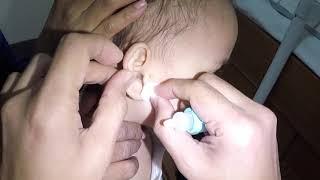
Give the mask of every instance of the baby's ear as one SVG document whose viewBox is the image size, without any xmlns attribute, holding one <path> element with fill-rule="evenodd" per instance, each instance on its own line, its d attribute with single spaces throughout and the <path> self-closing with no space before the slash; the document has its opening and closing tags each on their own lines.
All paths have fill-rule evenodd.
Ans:
<svg viewBox="0 0 320 180">
<path fill-rule="evenodd" d="M 127 89 L 127 95 L 131 98 L 135 100 L 142 100 L 141 96 L 141 92 L 143 87 L 143 68 L 148 60 L 149 60 L 151 56 L 149 47 L 147 44 L 143 43 L 135 43 L 127 50 L 124 56 L 123 63 L 123 69 L 125 69 L 131 71 L 137 72 L 142 75 L 141 76 L 138 80 Z"/>
<path fill-rule="evenodd" d="M 140 72 L 142 73 L 141 71 L 143 68 L 145 64 L 150 58 L 151 55 L 149 46 L 147 44 L 143 43 L 135 43 L 127 50 L 124 56 L 123 63 L 123 68 L 130 71 Z"/>
</svg>

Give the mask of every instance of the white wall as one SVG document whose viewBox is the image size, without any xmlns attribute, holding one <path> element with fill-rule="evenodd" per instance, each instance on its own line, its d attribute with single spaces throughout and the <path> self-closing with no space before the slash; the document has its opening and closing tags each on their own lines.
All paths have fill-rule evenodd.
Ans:
<svg viewBox="0 0 320 180">
<path fill-rule="evenodd" d="M 32 39 L 37 37 L 41 31 L 47 17 L 49 13 L 51 7 L 54 0 L 0 0 L 0 26 L 1 30 L 4 34 L 10 44 L 26 40 Z"/>
</svg>

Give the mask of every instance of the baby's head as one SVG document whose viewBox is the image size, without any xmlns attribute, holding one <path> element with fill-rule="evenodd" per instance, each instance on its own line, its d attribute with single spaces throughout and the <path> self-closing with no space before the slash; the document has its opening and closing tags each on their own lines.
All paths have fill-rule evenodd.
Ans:
<svg viewBox="0 0 320 180">
<path fill-rule="evenodd" d="M 139 99 L 140 92 L 144 83 L 153 82 L 159 83 L 171 78 L 175 78 L 192 79 L 197 75 L 204 72 L 214 72 L 222 66 L 228 59 L 234 46 L 237 36 L 237 23 L 235 13 L 229 0 L 147 0 L 148 7 L 143 17 L 142 17 L 115 36 L 114 41 L 124 52 L 125 56 L 121 66 L 125 69 L 141 73 L 142 77 L 141 84 L 137 84 L 129 90 L 128 94 L 134 99 Z M 129 103 L 129 112 L 126 120 L 131 120 L 135 121 L 144 120 L 147 114 L 151 112 L 150 104 L 144 103 L 140 101 L 133 101 Z"/>
</svg>

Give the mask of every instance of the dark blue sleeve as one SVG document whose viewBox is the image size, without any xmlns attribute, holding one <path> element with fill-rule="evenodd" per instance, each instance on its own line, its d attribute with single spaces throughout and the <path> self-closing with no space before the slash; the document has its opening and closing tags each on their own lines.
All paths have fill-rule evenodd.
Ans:
<svg viewBox="0 0 320 180">
<path fill-rule="evenodd" d="M 0 29 L 0 88 L 1 88 L 5 80 L 10 73 L 15 72 L 22 72 L 28 63 L 29 59 L 30 58 L 20 57 L 15 54 L 14 53 Z"/>
</svg>

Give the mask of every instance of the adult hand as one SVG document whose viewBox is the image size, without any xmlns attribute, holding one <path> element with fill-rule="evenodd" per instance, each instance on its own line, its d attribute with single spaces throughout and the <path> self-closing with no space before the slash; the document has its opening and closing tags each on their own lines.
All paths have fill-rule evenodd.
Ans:
<svg viewBox="0 0 320 180">
<path fill-rule="evenodd" d="M 218 179 L 269 180 L 280 179 L 276 134 L 276 117 L 271 111 L 246 97 L 230 85 L 225 82 L 214 75 L 207 74 L 200 76 L 199 80 L 170 80 L 158 86 L 156 92 L 161 97 L 153 99 L 152 103 L 156 111 L 156 123 L 154 131 L 173 158 L 179 170 L 189 179 Z M 171 118 L 174 111 L 168 100 L 175 98 L 189 101 L 193 109 L 201 118 L 205 122 L 207 130 L 207 135 L 199 141 L 195 140 L 187 133 L 164 127 L 161 121 Z"/>
<path fill-rule="evenodd" d="M 109 177 L 111 179 L 128 179 L 132 177 L 137 171 L 139 167 L 137 160 L 132 156 L 139 150 L 144 134 L 140 126 L 142 125 L 131 122 L 123 122 L 118 133 L 118 136 L 115 143 L 114 150 L 112 157 L 112 162 L 106 171 L 106 177 Z M 39 79 L 45 76 L 51 61 L 51 57 L 44 54 L 39 54 L 33 58 L 31 62 L 21 78 L 25 80 L 20 80 L 19 79 L 21 75 L 20 73 L 12 73 L 7 79 L 6 83 L 0 93 L 0 110 L 2 105 L 2 103 L 11 97 L 19 93 L 15 87 L 15 83 L 19 80 L 20 81 L 20 86 L 27 88 L 33 87 L 36 80 L 30 80 L 30 78 Z M 92 123 L 92 114 L 95 112 L 90 113 L 89 117 L 86 116 L 88 110 L 91 111 L 96 111 L 96 104 L 99 102 L 100 96 L 96 88 L 92 88 L 88 85 L 87 91 L 84 93 L 79 105 L 79 111 L 84 128 L 88 128 L 91 126 L 87 123 Z M 105 77 L 104 73 L 108 72 L 108 68 L 105 67 L 106 72 L 100 72 L 103 74 L 98 74 L 99 77 Z M 111 67 L 109 73 L 115 72 Z M 25 83 L 23 86 L 21 83 Z M 109 74 L 107 77 L 111 75 Z"/>
<path fill-rule="evenodd" d="M 38 64 L 36 68 L 27 68 L 20 78 L 13 83 L 7 82 L 5 89 L 13 91 L 15 95 L 6 102 L 1 111 L 3 130 L 3 145 L 1 175 L 2 179 L 91 179 L 98 179 L 107 178 L 108 168 L 112 160 L 113 149 L 118 132 L 127 109 L 126 100 L 126 88 L 135 78 L 134 74 L 124 71 L 115 74 L 106 87 L 103 93 L 96 111 L 95 111 L 93 124 L 87 129 L 83 129 L 80 116 L 78 111 L 79 91 L 83 84 L 87 82 L 102 82 L 109 78 L 114 73 L 104 74 L 95 71 L 108 72 L 108 65 L 119 62 L 122 58 L 122 52 L 109 41 L 99 35 L 89 35 L 71 34 L 62 40 L 53 60 L 45 79 L 42 83 L 37 83 L 41 74 L 45 73 L 43 60 L 33 60 L 32 62 Z M 33 59 L 41 59 L 37 56 Z M 93 58 L 97 61 L 89 61 Z M 133 159 L 132 163 L 137 163 Z"/>
<path fill-rule="evenodd" d="M 74 32 L 82 32 L 102 34 L 109 38 L 121 31 L 121 30 L 141 16 L 146 8 L 146 4 L 145 0 L 85 0 L 87 1 L 79 0 L 55 0 L 44 28 L 37 42 L 36 52 L 53 53 L 60 39 L 65 33 Z"/>
<path fill-rule="evenodd" d="M 60 39 L 65 33 L 74 32 L 83 32 L 101 34 L 110 39 L 128 25 L 141 16 L 146 8 L 146 4 L 145 0 L 94 0 L 83 1 L 79 0 L 55 0 L 45 26 L 37 42 L 36 48 L 36 52 L 43 52 L 51 54 L 53 53 Z M 130 163 L 127 159 L 137 152 L 140 147 L 143 133 L 142 134 L 141 126 L 133 123 L 123 122 L 120 132 L 126 131 L 121 138 L 118 138 L 115 147 L 115 152 L 117 152 L 113 157 L 113 164 L 120 164 L 123 166 L 118 166 L 117 170 L 112 169 L 110 176 L 113 175 L 113 180 L 120 174 L 132 174 L 138 167 L 137 163 Z M 93 112 L 96 108 L 92 106 L 88 109 Z M 83 109 L 81 103 L 80 105 L 80 113 Z M 87 108 L 90 103 L 85 102 Z M 115 72 L 110 69 L 109 71 Z M 100 72 L 103 74 L 106 72 Z"/>
<path fill-rule="evenodd" d="M 108 167 L 107 174 L 110 179 L 129 179 L 131 175 L 138 171 L 139 166 L 136 162 L 134 157 L 131 157 L 139 150 L 142 143 L 144 133 L 143 132 L 140 124 L 129 122 L 124 121 L 119 131 L 117 140 L 116 141 L 112 160 L 112 164 Z M 92 118 L 95 111 L 101 95 L 103 91 L 103 86 L 99 85 L 88 85 L 81 91 L 80 96 L 79 110 L 84 128 L 89 127 L 92 123 Z"/>
</svg>

